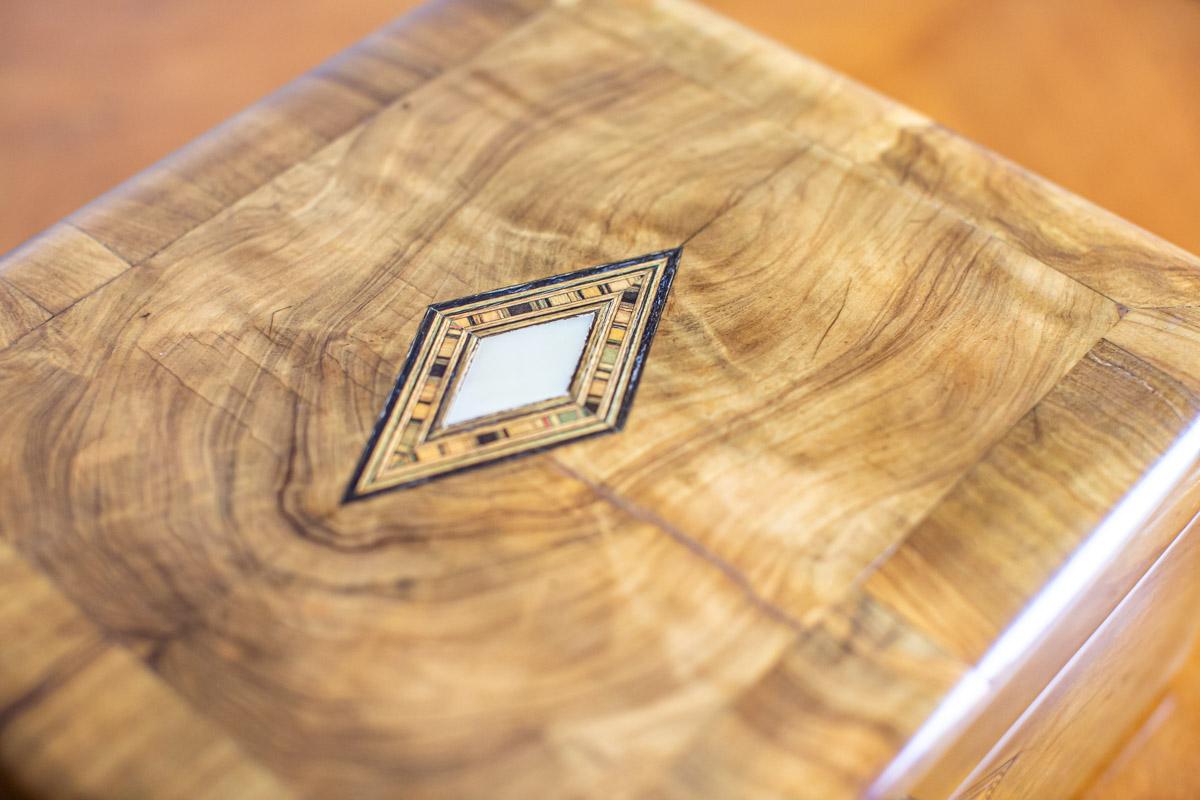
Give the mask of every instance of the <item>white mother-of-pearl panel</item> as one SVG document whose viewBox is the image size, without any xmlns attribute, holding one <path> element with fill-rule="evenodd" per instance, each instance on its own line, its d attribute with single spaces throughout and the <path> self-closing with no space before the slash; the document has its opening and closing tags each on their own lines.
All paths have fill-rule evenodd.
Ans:
<svg viewBox="0 0 1200 800">
<path fill-rule="evenodd" d="M 465 375 L 442 421 L 447 426 L 495 413 L 566 395 L 596 315 L 592 312 L 535 325 L 481 338 Z"/>
</svg>

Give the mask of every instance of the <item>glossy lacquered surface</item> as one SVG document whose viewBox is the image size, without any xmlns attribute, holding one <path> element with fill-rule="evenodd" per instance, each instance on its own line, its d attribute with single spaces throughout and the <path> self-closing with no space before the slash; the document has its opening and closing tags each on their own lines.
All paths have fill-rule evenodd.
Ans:
<svg viewBox="0 0 1200 800">
<path fill-rule="evenodd" d="M 217 755 L 248 793 L 314 796 L 489 796 L 936 797 L 959 790 L 1013 797 L 1041 761 L 1004 752 L 1005 742 L 1061 742 L 1064 784 L 1084 781 L 1111 754 L 1072 745 L 1071 724 L 1096 708 L 1056 689 L 1134 669 L 1146 688 L 1168 677 L 1170 643 L 1186 644 L 1186 625 L 1141 626 L 1150 662 L 1123 655 L 1124 631 L 1158 610 L 1179 623 L 1178 605 L 1155 603 L 1152 584 L 1176 585 L 1191 547 L 1181 533 L 1199 506 L 1195 493 L 1199 267 L 1194 259 L 830 72 L 687 4 L 442 3 L 403 21 L 68 220 L 0 265 L 6 309 L 0 385 L 0 526 L 15 561 L 48 596 L 198 732 L 168 763 L 128 757 L 89 771 L 87 736 L 140 754 L 148 730 L 109 714 L 147 702 L 131 689 L 89 703 L 61 693 L 101 646 L 36 664 L 12 691 L 0 745 L 10 780 L 33 792 L 66 787 L 117 798 L 144 784 L 187 796 L 194 764 Z M 634 408 L 619 431 L 347 504 L 345 490 L 430 304 L 682 247 Z M 29 607 L 5 607 L 3 623 L 55 639 Z M 15 755 L 34 747 L 59 754 L 55 769 L 34 769 Z"/>
</svg>

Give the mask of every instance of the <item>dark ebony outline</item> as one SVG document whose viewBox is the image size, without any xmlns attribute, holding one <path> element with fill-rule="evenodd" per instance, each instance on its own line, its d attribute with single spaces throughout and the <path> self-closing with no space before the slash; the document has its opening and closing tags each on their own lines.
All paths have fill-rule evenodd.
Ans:
<svg viewBox="0 0 1200 800">
<path fill-rule="evenodd" d="M 536 454 L 551 449 L 623 430 L 628 418 L 648 355 L 675 276 L 683 246 L 633 258 L 489 291 L 454 300 L 433 304 L 428 307 L 410 347 L 402 369 L 360 458 L 342 500 L 343 504 L 398 490 L 410 488 L 446 477 Z M 629 381 L 614 426 L 563 441 L 536 447 L 407 482 L 358 494 L 354 489 L 362 475 L 395 407 L 407 379 L 414 367 L 420 349 L 429 333 L 438 312 L 481 300 L 497 298 L 516 293 L 544 287 L 656 260 L 665 257 L 667 262 L 636 353 L 633 358 Z"/>
</svg>

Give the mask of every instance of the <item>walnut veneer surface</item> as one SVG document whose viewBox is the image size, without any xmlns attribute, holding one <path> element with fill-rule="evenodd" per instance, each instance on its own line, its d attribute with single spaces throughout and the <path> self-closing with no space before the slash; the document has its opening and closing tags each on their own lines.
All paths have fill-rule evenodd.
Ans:
<svg viewBox="0 0 1200 800">
<path fill-rule="evenodd" d="M 842 797 L 1018 796 L 1050 774 L 1063 794 L 1081 789 L 1120 742 L 1070 735 L 1100 718 L 1117 736 L 1141 717 L 1189 640 L 1196 492 L 1200 261 L 842 78 L 688 3 L 439 2 L 399 21 L 51 229 L 0 264 L 0 567 L 22 586 L 0 605 L 0 631 L 24 648 L 0 651 L 0 761 L 13 790 L 52 796 Z M 624 431 L 346 505 L 345 487 L 429 304 L 681 246 L 678 273 Z M 1102 688 L 1133 679 L 1143 691 L 1125 701 Z"/>
</svg>

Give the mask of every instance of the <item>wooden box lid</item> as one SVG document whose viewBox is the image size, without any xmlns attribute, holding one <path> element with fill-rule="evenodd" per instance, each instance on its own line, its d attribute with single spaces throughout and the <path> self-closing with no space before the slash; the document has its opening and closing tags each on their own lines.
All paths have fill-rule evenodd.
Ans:
<svg viewBox="0 0 1200 800">
<path fill-rule="evenodd" d="M 1196 499 L 1200 262 L 824 68 L 684 2 L 449 0 L 401 20 L 109 194 L 0 261 L 0 762 L 14 788 L 109 797 L 752 797 L 933 796 L 969 785 L 1007 732 L 1150 574 L 1177 554 Z M 561 302 L 586 304 L 604 328 L 575 419 L 529 414 L 434 437 L 455 361 L 454 325 L 521 324 Z"/>
</svg>

